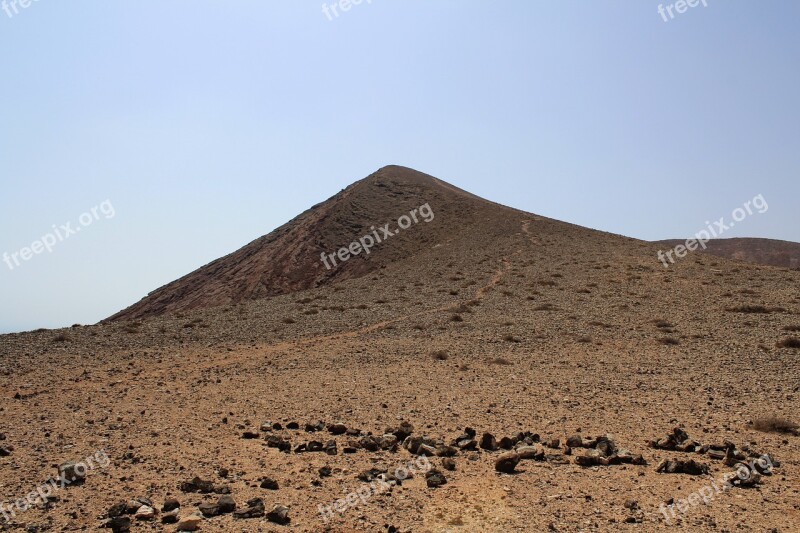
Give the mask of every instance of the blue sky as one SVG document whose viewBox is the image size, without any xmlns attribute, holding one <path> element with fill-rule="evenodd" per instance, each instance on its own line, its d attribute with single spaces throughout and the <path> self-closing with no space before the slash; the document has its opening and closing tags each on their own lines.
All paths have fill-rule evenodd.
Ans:
<svg viewBox="0 0 800 533">
<path fill-rule="evenodd" d="M 761 193 L 768 202 L 769 212 L 749 217 L 725 236 L 754 236 L 800 241 L 800 105 L 799 3 L 708 0 L 665 22 L 651 0 L 533 1 L 367 0 L 329 20 L 318 1 L 194 0 L 123 2 L 37 0 L 10 17 L 0 9 L 0 252 L 13 253 L 107 200 L 114 207 L 114 217 L 97 216 L 81 231 L 12 269 L 0 262 L 0 332 L 94 322 L 140 299 L 150 291 L 254 239 L 386 164 L 402 164 L 432 174 L 488 199 L 561 220 L 648 240 L 688 236 Z"/>
</svg>

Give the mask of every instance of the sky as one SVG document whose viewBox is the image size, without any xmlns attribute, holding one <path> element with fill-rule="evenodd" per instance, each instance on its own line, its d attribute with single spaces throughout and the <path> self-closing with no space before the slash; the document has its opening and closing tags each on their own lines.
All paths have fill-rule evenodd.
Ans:
<svg viewBox="0 0 800 533">
<path fill-rule="evenodd" d="M 408 165 L 491 200 L 540 215 L 646 240 L 688 237 L 761 194 L 768 209 L 749 216 L 724 234 L 800 241 L 800 104 L 800 3 L 705 0 L 692 7 L 642 0 L 479 1 L 475 0 L 365 0 L 344 10 L 339 2 L 256 0 L 87 1 L 0 0 L 0 250 L 0 333 L 94 323 L 135 302 L 153 290 L 275 229 L 301 212 L 387 164 Z"/>
</svg>

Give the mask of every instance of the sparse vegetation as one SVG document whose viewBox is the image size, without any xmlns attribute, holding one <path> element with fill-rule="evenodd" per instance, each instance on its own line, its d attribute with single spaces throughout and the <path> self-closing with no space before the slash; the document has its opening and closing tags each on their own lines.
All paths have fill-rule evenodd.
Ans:
<svg viewBox="0 0 800 533">
<path fill-rule="evenodd" d="M 765 306 L 761 305 L 742 305 L 725 309 L 730 312 L 746 313 L 759 314 L 767 314 L 775 312 L 784 312 L 786 309 L 778 307 L 769 308 Z"/>
<path fill-rule="evenodd" d="M 786 326 L 783 328 L 785 331 L 796 332 L 800 332 L 800 325 L 788 325 L 790 326 Z"/>
<path fill-rule="evenodd" d="M 510 334 L 507 334 L 503 336 L 503 340 L 507 342 L 517 343 L 521 343 L 521 339 Z"/>
<path fill-rule="evenodd" d="M 448 355 L 445 350 L 438 350 L 433 352 L 433 358 L 438 361 L 443 361 L 447 360 L 449 356 Z"/>
<path fill-rule="evenodd" d="M 659 339 L 659 343 L 666 345 L 679 345 L 680 341 L 677 339 L 673 337 L 666 337 L 664 338 Z"/>
<path fill-rule="evenodd" d="M 776 346 L 779 348 L 787 348 L 800 349 L 800 339 L 795 337 L 789 337 L 778 342 L 777 342 Z"/>
<path fill-rule="evenodd" d="M 66 342 L 68 339 L 68 337 L 64 334 L 62 333 L 53 338 L 53 342 Z"/>
<path fill-rule="evenodd" d="M 296 321 L 292 318 L 290 317 L 286 317 L 282 319 L 282 322 L 285 324 L 294 324 L 295 322 Z"/>
<path fill-rule="evenodd" d="M 757 431 L 779 433 L 792 433 L 797 434 L 800 427 L 799 425 L 785 418 L 777 416 L 768 416 L 753 420 L 753 426 Z"/>
<path fill-rule="evenodd" d="M 502 357 L 500 357 L 489 360 L 489 364 L 506 366 L 513 365 L 513 363 L 507 359 L 506 359 Z"/>
</svg>

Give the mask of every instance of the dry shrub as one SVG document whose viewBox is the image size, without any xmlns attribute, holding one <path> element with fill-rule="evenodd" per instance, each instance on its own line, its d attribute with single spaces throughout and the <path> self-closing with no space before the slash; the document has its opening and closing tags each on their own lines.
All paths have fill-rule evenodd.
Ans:
<svg viewBox="0 0 800 533">
<path fill-rule="evenodd" d="M 507 342 L 520 343 L 521 339 L 510 334 L 507 334 L 503 336 L 503 340 Z"/>
<path fill-rule="evenodd" d="M 456 322 L 463 322 L 463 318 L 458 314 L 455 314 L 451 316 L 451 321 Z"/>
<path fill-rule="evenodd" d="M 444 350 L 437 350 L 439 351 L 434 351 L 432 355 L 434 359 L 439 361 L 443 361 L 447 360 L 449 356 L 448 355 Z"/>
<path fill-rule="evenodd" d="M 742 305 L 737 307 L 728 308 L 727 311 L 732 312 L 744 313 L 759 314 L 767 314 L 775 312 L 782 312 L 786 309 L 778 307 L 770 308 L 760 305 Z"/>
<path fill-rule="evenodd" d="M 282 322 L 285 324 L 294 324 L 295 322 L 296 321 L 292 318 L 290 317 L 286 317 L 282 319 Z"/>
<path fill-rule="evenodd" d="M 508 366 L 513 364 L 512 362 L 502 357 L 500 357 L 489 360 L 489 364 Z"/>
<path fill-rule="evenodd" d="M 783 330 L 793 332 L 800 332 L 800 325 L 790 325 L 784 327 Z"/>
<path fill-rule="evenodd" d="M 793 337 L 789 337 L 776 343 L 777 348 L 789 348 L 800 349 L 800 339 Z"/>
<path fill-rule="evenodd" d="M 577 337 L 577 342 L 582 343 L 591 343 L 592 341 L 591 337 L 587 336 L 582 336 L 578 338 Z"/>
<path fill-rule="evenodd" d="M 62 333 L 53 338 L 53 342 L 65 342 L 69 339 L 68 338 L 66 335 Z"/>
<path fill-rule="evenodd" d="M 534 310 L 539 311 L 551 311 L 556 309 L 556 307 L 552 304 L 548 303 L 537 306 Z"/>
<path fill-rule="evenodd" d="M 787 419 L 774 415 L 772 416 L 762 417 L 753 421 L 753 425 L 754 429 L 764 432 L 785 433 L 797 433 L 800 428 L 800 425 L 797 424 Z"/>
<path fill-rule="evenodd" d="M 679 345 L 680 341 L 677 339 L 673 337 L 666 337 L 664 338 L 659 339 L 659 343 L 666 345 Z"/>
</svg>

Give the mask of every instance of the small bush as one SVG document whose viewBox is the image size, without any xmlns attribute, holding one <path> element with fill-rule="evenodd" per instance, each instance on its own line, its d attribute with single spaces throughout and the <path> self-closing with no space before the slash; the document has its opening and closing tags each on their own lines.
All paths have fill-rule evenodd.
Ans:
<svg viewBox="0 0 800 533">
<path fill-rule="evenodd" d="M 782 312 L 786 309 L 777 307 L 773 308 L 768 308 L 762 305 L 743 305 L 726 309 L 730 312 L 746 313 L 757 314 L 767 314 L 775 312 Z"/>
<path fill-rule="evenodd" d="M 778 342 L 776 345 L 779 348 L 789 348 L 800 349 L 800 339 L 793 337 L 789 337 Z"/>
<path fill-rule="evenodd" d="M 283 318 L 282 321 L 285 324 L 294 324 L 295 322 L 295 320 L 294 319 L 290 317 L 285 317 L 287 318 Z"/>
<path fill-rule="evenodd" d="M 503 336 L 503 340 L 507 342 L 520 343 L 521 341 L 522 340 L 510 334 L 507 334 Z"/>
<path fill-rule="evenodd" d="M 69 339 L 68 338 L 66 335 L 62 333 L 53 338 L 53 342 L 65 342 Z"/>
<path fill-rule="evenodd" d="M 659 339 L 659 343 L 666 345 L 679 345 L 680 341 L 677 339 L 673 337 L 666 337 L 664 338 Z"/>
<path fill-rule="evenodd" d="M 447 360 L 449 356 L 448 355 L 444 350 L 439 350 L 432 353 L 434 359 L 439 361 L 443 361 Z"/>
<path fill-rule="evenodd" d="M 754 429 L 764 432 L 787 433 L 797 433 L 800 426 L 792 421 L 776 416 L 770 416 L 757 419 L 753 421 L 753 425 Z"/>
<path fill-rule="evenodd" d="M 592 341 L 591 337 L 587 336 L 582 336 L 577 339 L 577 342 L 582 343 L 591 343 Z"/>
<path fill-rule="evenodd" d="M 513 364 L 512 362 L 504 358 L 500 357 L 489 360 L 489 364 L 508 366 Z"/>
<path fill-rule="evenodd" d="M 455 314 L 451 316 L 451 321 L 456 322 L 463 322 L 463 318 L 458 314 Z"/>
<path fill-rule="evenodd" d="M 556 309 L 556 307 L 552 304 L 547 303 L 538 306 L 533 310 L 540 311 L 551 311 Z"/>
<path fill-rule="evenodd" d="M 800 325 L 788 325 L 790 326 L 786 326 L 783 328 L 785 331 L 796 332 L 800 332 Z"/>
</svg>

